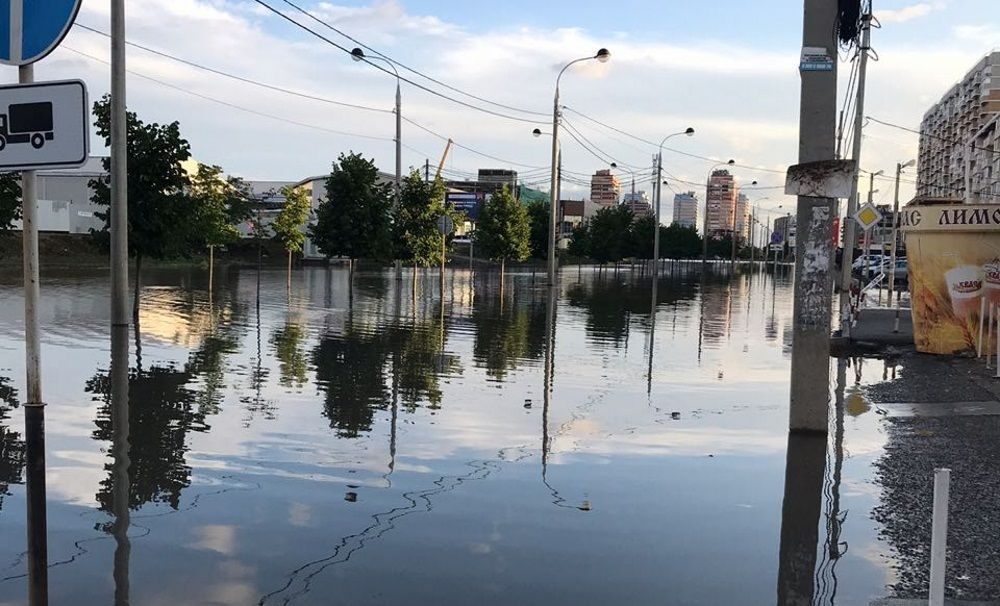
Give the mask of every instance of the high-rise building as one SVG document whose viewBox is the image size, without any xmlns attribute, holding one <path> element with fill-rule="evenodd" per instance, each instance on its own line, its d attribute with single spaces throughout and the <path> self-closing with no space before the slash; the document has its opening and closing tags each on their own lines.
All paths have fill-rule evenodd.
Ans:
<svg viewBox="0 0 1000 606">
<path fill-rule="evenodd" d="M 622 196 L 622 203 L 628 207 L 637 217 L 646 216 L 653 216 L 653 210 L 650 200 L 645 191 L 639 191 L 634 193 L 627 193 Z"/>
<path fill-rule="evenodd" d="M 673 223 L 683 227 L 693 227 L 697 229 L 698 225 L 698 199 L 694 191 L 690 191 L 683 193 L 679 193 L 674 196 L 673 219 Z"/>
<path fill-rule="evenodd" d="M 744 193 L 738 193 L 736 207 L 736 233 L 741 241 L 746 241 L 749 233 L 749 199 Z"/>
<path fill-rule="evenodd" d="M 621 190 L 620 182 L 617 176 L 613 174 L 610 169 L 597 170 L 591 179 L 591 201 L 595 203 L 607 206 L 618 204 Z"/>
<path fill-rule="evenodd" d="M 721 238 L 729 235 L 734 229 L 734 214 L 736 210 L 737 194 L 736 184 L 733 176 L 726 169 L 720 169 L 712 172 L 708 182 L 706 200 L 707 226 L 707 232 L 710 237 Z"/>
<path fill-rule="evenodd" d="M 992 203 L 1000 201 L 1000 127 L 997 122 L 1000 115 L 1000 51 L 993 51 L 982 59 L 925 114 L 922 121 L 919 149 L 917 196 L 969 198 L 971 202 Z M 970 186 L 970 196 L 965 193 L 967 180 Z"/>
</svg>

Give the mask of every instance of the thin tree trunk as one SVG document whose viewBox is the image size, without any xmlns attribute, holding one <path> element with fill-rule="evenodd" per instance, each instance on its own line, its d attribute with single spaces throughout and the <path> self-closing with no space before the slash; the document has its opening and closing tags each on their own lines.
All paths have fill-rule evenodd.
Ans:
<svg viewBox="0 0 1000 606">
<path fill-rule="evenodd" d="M 288 251 L 287 270 L 286 288 L 290 293 L 291 287 L 291 276 L 292 270 L 293 252 L 290 248 Z"/>
<path fill-rule="evenodd" d="M 213 288 L 214 268 L 214 245 L 209 245 L 209 273 L 208 288 L 211 293 Z"/>
<path fill-rule="evenodd" d="M 412 267 L 412 295 L 413 305 L 415 306 L 416 301 L 417 289 L 417 278 L 418 268 L 415 262 Z"/>
</svg>

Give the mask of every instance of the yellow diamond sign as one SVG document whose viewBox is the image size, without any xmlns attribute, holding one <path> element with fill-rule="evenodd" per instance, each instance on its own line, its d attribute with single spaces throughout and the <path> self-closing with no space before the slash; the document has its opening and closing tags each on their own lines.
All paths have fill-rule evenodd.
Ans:
<svg viewBox="0 0 1000 606">
<path fill-rule="evenodd" d="M 861 207 L 854 216 L 854 218 L 861 227 L 865 230 L 869 229 L 881 221 L 882 217 L 881 213 L 877 210 L 873 204 L 868 203 Z"/>
</svg>

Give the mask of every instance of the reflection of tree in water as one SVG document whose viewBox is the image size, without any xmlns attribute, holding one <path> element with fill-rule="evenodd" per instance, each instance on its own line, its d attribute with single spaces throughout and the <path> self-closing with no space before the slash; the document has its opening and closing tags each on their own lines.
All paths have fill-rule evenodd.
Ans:
<svg viewBox="0 0 1000 606">
<path fill-rule="evenodd" d="M 477 301 L 472 313 L 472 321 L 476 331 L 473 352 L 474 361 L 478 367 L 486 369 L 487 375 L 500 381 L 504 381 L 508 372 L 517 370 L 519 364 L 526 360 L 537 360 L 543 356 L 545 343 L 545 306 L 543 301 L 520 302 L 516 299 L 503 305 L 498 298 L 481 297 Z"/>
<path fill-rule="evenodd" d="M 429 323 L 404 327 L 394 327 L 388 334 L 391 354 L 394 385 L 404 405 L 412 411 L 422 402 L 426 401 L 430 408 L 440 408 L 442 397 L 440 382 L 441 376 L 461 374 L 462 369 L 458 357 L 444 352 L 442 335 L 443 327 L 439 318 Z"/>
<path fill-rule="evenodd" d="M 586 310 L 587 314 L 586 329 L 588 341 L 598 344 L 611 344 L 616 347 L 621 346 L 627 337 L 631 318 L 634 314 L 640 323 L 647 324 L 649 320 L 652 284 L 651 280 L 622 281 L 597 277 L 590 284 L 580 283 L 571 285 L 567 292 L 567 300 L 571 306 Z M 657 305 L 693 300 L 696 295 L 695 284 L 688 281 L 661 279 L 657 291 Z"/>
<path fill-rule="evenodd" d="M 270 341 L 279 362 L 279 384 L 284 387 L 302 388 L 307 382 L 308 359 L 305 351 L 302 346 L 306 333 L 302 325 L 287 321 L 284 326 L 276 329 L 271 333 Z"/>
<path fill-rule="evenodd" d="M 4 496 L 9 495 L 9 485 L 23 483 L 23 470 L 25 462 L 24 443 L 19 434 L 9 428 L 3 423 L 10 418 L 10 411 L 18 406 L 17 393 L 16 389 L 9 385 L 9 379 L 5 377 L 0 377 L 0 509 L 2 509 Z"/>
<path fill-rule="evenodd" d="M 192 378 L 191 373 L 170 367 L 153 366 L 147 370 L 131 370 L 129 375 L 130 475 L 129 508 L 137 509 L 150 502 L 167 503 L 174 509 L 178 507 L 182 489 L 190 485 L 191 468 L 186 464 L 185 455 L 188 449 L 187 436 L 189 431 L 203 432 L 209 429 L 205 421 L 206 413 L 197 407 L 198 394 L 187 387 Z M 111 387 L 109 373 L 101 371 L 87 382 L 85 390 L 101 403 L 95 423 L 97 427 L 93 435 L 94 439 L 111 442 L 113 436 L 111 414 Z M 110 475 L 101 484 L 97 497 L 103 511 L 111 511 L 113 481 Z M 111 473 L 111 462 L 104 466 Z"/>
<path fill-rule="evenodd" d="M 386 385 L 385 367 L 388 353 L 386 344 L 379 334 L 360 331 L 349 325 L 342 335 L 327 334 L 322 336 L 312 353 L 312 362 L 315 369 L 317 386 L 325 395 L 324 414 L 341 437 L 357 437 L 361 432 L 370 431 L 375 409 L 384 409 L 389 395 Z"/>
</svg>

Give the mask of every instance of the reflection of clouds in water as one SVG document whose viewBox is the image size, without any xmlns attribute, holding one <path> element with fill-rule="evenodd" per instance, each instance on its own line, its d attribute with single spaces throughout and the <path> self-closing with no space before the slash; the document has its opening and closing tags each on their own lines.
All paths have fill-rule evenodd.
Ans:
<svg viewBox="0 0 1000 606">
<path fill-rule="evenodd" d="M 194 549 L 213 551 L 224 555 L 231 556 L 236 553 L 236 527 L 228 525 L 205 525 L 195 527 L 191 529 L 191 533 L 195 535 L 195 539 L 189 546 Z"/>
<path fill-rule="evenodd" d="M 292 502 L 289 508 L 289 523 L 294 526 L 304 527 L 310 525 L 312 520 L 312 507 L 306 504 L 297 502 Z"/>
</svg>

